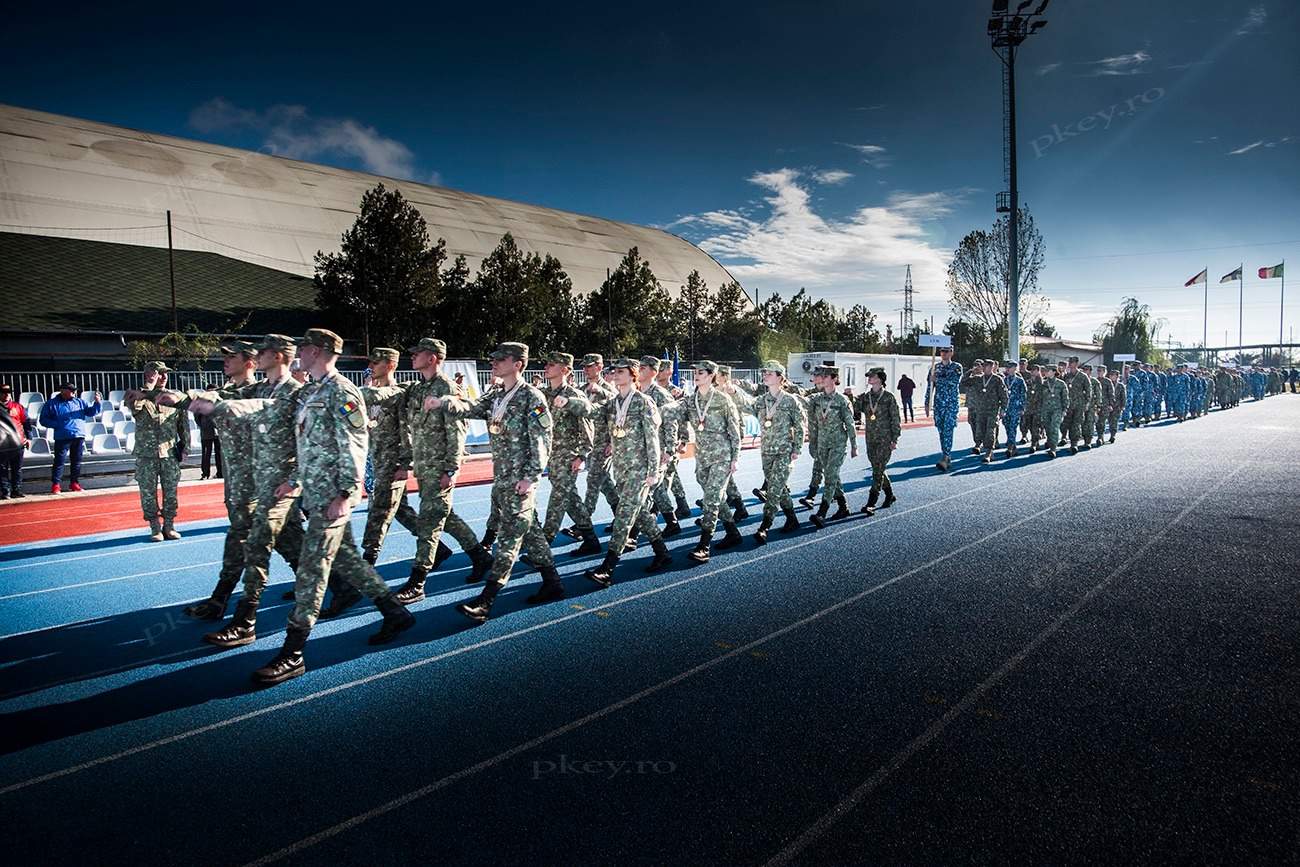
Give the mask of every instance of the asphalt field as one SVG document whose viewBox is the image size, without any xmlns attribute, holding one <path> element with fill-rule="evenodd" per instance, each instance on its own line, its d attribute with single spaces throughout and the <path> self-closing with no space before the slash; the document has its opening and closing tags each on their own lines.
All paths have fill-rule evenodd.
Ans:
<svg viewBox="0 0 1300 867">
<path fill-rule="evenodd" d="M 1042 454 L 980 466 L 963 423 L 956 439 L 968 451 L 946 476 L 934 471 L 935 431 L 905 431 L 892 471 L 900 501 L 891 509 L 752 545 L 753 516 L 745 524 L 746 545 L 688 568 L 693 531 L 674 540 L 675 568 L 647 577 L 648 545 L 622 561 L 614 588 L 600 591 L 580 574 L 600 558 L 559 558 L 570 598 L 534 609 L 522 603 L 539 579 L 520 565 L 487 624 L 475 629 L 451 607 L 474 593 L 462 554 L 432 579 L 415 628 L 379 651 L 364 642 L 380 618 L 368 603 L 316 628 L 307 647 L 308 674 L 271 690 L 254 690 L 247 675 L 274 655 L 283 637 L 289 570 L 276 558 L 256 645 L 221 653 L 198 641 L 211 624 L 187 622 L 178 608 L 211 590 L 225 527 L 218 521 L 186 525 L 182 542 L 149 546 L 138 531 L 0 548 L 0 802 L 10 863 L 652 864 L 999 863 L 1295 863 L 1300 860 L 1300 557 L 1295 546 L 1300 522 L 1300 398 L 1288 394 L 1181 424 L 1164 423 L 1122 434 L 1117 444 L 1049 462 Z M 395 585 L 406 577 L 414 539 L 397 527 L 381 555 L 381 573 Z M 487 487 L 458 491 L 456 509 L 480 529 L 487 515 Z M 851 507 L 866 501 L 866 457 L 845 465 Z M 757 451 L 744 452 L 739 483 L 745 492 L 760 482 Z M 804 455 L 793 478 L 804 487 L 811 464 Z"/>
</svg>

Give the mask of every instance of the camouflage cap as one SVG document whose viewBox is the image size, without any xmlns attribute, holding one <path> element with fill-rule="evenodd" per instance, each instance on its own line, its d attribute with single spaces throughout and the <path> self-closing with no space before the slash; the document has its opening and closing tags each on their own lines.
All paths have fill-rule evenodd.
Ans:
<svg viewBox="0 0 1300 867">
<path fill-rule="evenodd" d="M 163 361 L 151 361 L 144 364 L 143 371 L 148 372 L 167 373 L 171 371 Z"/>
<path fill-rule="evenodd" d="M 1026 365 L 1028 364 L 1028 359 L 1022 357 L 1022 358 L 1019 359 L 1019 364 Z"/>
<path fill-rule="evenodd" d="M 400 358 L 400 354 L 399 350 L 389 347 L 373 347 L 369 354 L 369 360 L 373 362 L 392 362 L 396 363 Z"/>
<path fill-rule="evenodd" d="M 255 355 L 257 350 L 252 343 L 240 340 L 235 340 L 221 344 L 219 348 L 223 355 L 230 356 L 241 354 L 251 358 Z"/>
<path fill-rule="evenodd" d="M 557 364 L 572 367 L 574 360 L 574 356 L 569 353 L 556 351 L 548 353 L 544 358 L 545 363 Z"/>
<path fill-rule="evenodd" d="M 835 365 L 823 365 L 822 370 L 822 376 L 831 376 L 838 377 L 840 373 L 839 368 Z"/>
<path fill-rule="evenodd" d="M 1083 364 L 1082 366 L 1081 364 L 1081 369 L 1085 370 L 1090 371 L 1094 368 L 1091 364 Z"/>
<path fill-rule="evenodd" d="M 1001 362 L 1002 368 L 1012 368 L 1017 366 L 1017 362 L 1007 359 Z"/>
<path fill-rule="evenodd" d="M 512 358 L 526 364 L 529 357 L 529 348 L 526 344 L 519 342 L 502 342 L 491 354 L 492 360 L 502 360 L 508 358 Z"/>
<path fill-rule="evenodd" d="M 977 365 L 982 365 L 985 361 L 985 360 L 981 358 L 977 358 L 973 360 L 973 364 L 979 366 Z"/>
<path fill-rule="evenodd" d="M 1032 370 L 1039 370 L 1041 366 L 1037 363 L 1030 363 L 1027 365 L 1027 369 Z"/>
<path fill-rule="evenodd" d="M 258 351 L 269 349 L 292 354 L 296 352 L 297 346 L 295 339 L 287 335 L 279 334 L 268 334 L 255 346 Z"/>
<path fill-rule="evenodd" d="M 343 339 L 336 333 L 327 329 L 315 328 L 309 328 L 303 336 L 295 341 L 298 346 L 315 346 L 335 354 L 341 354 L 343 347 Z"/>
<path fill-rule="evenodd" d="M 733 372 L 732 366 L 724 364 L 719 364 L 717 367 L 717 373 L 721 376 L 730 377 Z"/>
<path fill-rule="evenodd" d="M 1069 356 L 1066 362 L 1078 364 L 1080 360 L 1078 356 Z"/>
<path fill-rule="evenodd" d="M 693 370 L 698 371 L 703 371 L 712 374 L 718 374 L 719 366 L 714 362 L 710 360 L 702 360 L 694 363 Z"/>
<path fill-rule="evenodd" d="M 993 365 L 995 366 L 998 363 L 993 359 L 984 359 L 981 363 L 986 366 Z"/>
<path fill-rule="evenodd" d="M 673 363 L 671 359 L 666 358 L 662 358 L 658 360 L 657 371 L 671 371 L 673 367 Z"/>
<path fill-rule="evenodd" d="M 425 337 L 420 339 L 417 343 L 410 347 L 408 347 L 406 351 L 411 354 L 420 351 L 428 351 L 442 358 L 446 358 L 447 352 L 446 343 L 440 339 L 429 337 Z"/>
<path fill-rule="evenodd" d="M 768 359 L 763 362 L 761 370 L 764 372 L 773 372 L 782 376 L 786 376 L 786 368 L 779 361 L 772 359 Z"/>
<path fill-rule="evenodd" d="M 609 368 L 611 372 L 620 369 L 626 369 L 634 373 L 640 368 L 640 362 L 636 359 L 625 357 L 620 357 L 612 361 Z"/>
<path fill-rule="evenodd" d="M 653 370 L 657 370 L 660 359 L 658 357 L 651 355 L 644 355 L 639 360 L 639 365 L 647 367 Z"/>
<path fill-rule="evenodd" d="M 583 367 L 594 365 L 604 365 L 604 359 L 602 354 L 598 353 L 588 353 L 583 356 L 581 363 Z"/>
</svg>

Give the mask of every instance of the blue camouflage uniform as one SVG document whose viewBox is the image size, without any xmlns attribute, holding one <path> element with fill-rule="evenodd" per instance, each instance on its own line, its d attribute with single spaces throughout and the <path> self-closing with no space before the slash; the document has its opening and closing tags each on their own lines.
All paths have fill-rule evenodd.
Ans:
<svg viewBox="0 0 1300 867">
<path fill-rule="evenodd" d="M 1172 414 L 1181 421 L 1187 413 L 1190 381 L 1181 365 L 1178 370 L 1167 378 L 1167 403 Z"/>
<path fill-rule="evenodd" d="M 953 432 L 956 427 L 959 407 L 959 389 L 964 370 L 959 362 L 939 362 L 933 369 L 934 386 L 934 413 L 935 425 L 939 432 L 940 443 L 943 457 L 948 458 L 952 453 Z"/>
<path fill-rule="evenodd" d="M 1142 380 L 1137 369 L 1130 369 L 1126 383 L 1126 404 L 1122 419 L 1126 429 L 1137 418 L 1141 415 L 1137 408 L 1137 403 L 1141 394 Z"/>
<path fill-rule="evenodd" d="M 1020 420 L 1024 410 L 1027 396 L 1027 388 L 1024 378 L 1019 375 L 1014 366 L 1004 367 L 1006 384 L 1008 393 L 1008 403 L 1003 415 L 1003 421 L 1007 434 L 1007 443 L 1009 451 L 1014 452 L 1019 430 Z"/>
</svg>

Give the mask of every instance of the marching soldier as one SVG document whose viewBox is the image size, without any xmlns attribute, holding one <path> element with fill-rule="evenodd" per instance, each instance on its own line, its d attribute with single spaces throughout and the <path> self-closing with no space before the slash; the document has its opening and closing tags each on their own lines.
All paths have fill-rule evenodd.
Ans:
<svg viewBox="0 0 1300 867">
<path fill-rule="evenodd" d="M 724 498 L 726 482 L 738 465 L 741 434 L 739 413 L 733 400 L 713 386 L 718 366 L 712 361 L 696 362 L 694 370 L 695 391 L 692 395 L 663 409 L 663 416 L 681 425 L 689 423 L 695 431 L 696 447 L 696 479 L 703 491 L 699 542 L 688 556 L 697 563 L 709 562 L 713 533 L 720 518 L 726 534 L 717 546 L 721 551 L 741 544 L 741 538 L 732 513 Z"/>
<path fill-rule="evenodd" d="M 526 546 L 528 557 L 542 575 L 542 588 L 526 600 L 532 605 L 564 598 L 565 593 L 536 513 L 537 487 L 550 450 L 553 421 L 545 394 L 522 379 L 522 372 L 527 365 L 529 350 L 524 343 L 504 342 L 491 354 L 493 375 L 501 378 L 501 386 L 472 405 L 460 397 L 428 396 L 424 401 L 425 410 L 445 409 L 448 415 L 457 418 L 475 418 L 487 420 L 494 468 L 492 495 L 499 521 L 497 552 L 483 589 L 477 598 L 457 606 L 457 611 L 478 624 L 486 621 L 499 590 L 505 585 L 522 546 Z"/>
<path fill-rule="evenodd" d="M 676 470 L 678 458 L 676 435 L 677 429 L 675 423 L 670 430 L 661 430 L 661 447 L 667 458 L 659 483 L 652 490 L 654 509 L 663 515 L 665 523 L 662 534 L 665 538 L 671 538 L 682 532 L 676 513 L 676 504 L 671 500 L 668 479 Z M 638 388 L 655 402 L 661 417 L 665 406 L 672 403 L 672 395 L 655 381 L 660 359 L 651 355 L 641 357 L 638 372 Z"/>
<path fill-rule="evenodd" d="M 377 346 L 369 354 L 371 386 L 361 388 L 371 418 L 370 439 L 370 460 L 374 471 L 375 485 L 370 497 L 367 518 L 362 540 L 363 558 L 372 565 L 377 562 L 379 552 L 394 519 L 418 538 L 418 515 L 408 502 L 407 481 L 410 475 L 410 440 L 403 436 L 402 417 L 406 411 L 407 386 L 397 384 L 392 377 L 401 355 L 397 349 Z"/>
<path fill-rule="evenodd" d="M 811 422 L 808 426 L 808 448 L 812 461 L 809 489 L 806 495 L 798 501 L 810 510 L 816 508 L 816 497 L 823 479 L 823 470 L 815 441 L 816 431 Z M 825 369 L 824 365 L 817 365 L 810 374 L 813 384 L 812 390 L 806 395 L 806 400 L 802 405 L 806 415 L 809 408 L 812 397 L 821 392 L 823 388 Z"/>
<path fill-rule="evenodd" d="M 177 490 L 180 474 L 180 460 L 188 440 L 189 434 L 185 412 L 156 402 L 157 397 L 166 390 L 168 369 L 162 361 L 152 361 L 144 366 L 144 391 L 130 403 L 136 426 L 134 453 L 136 464 L 135 474 L 145 520 L 150 524 L 150 541 L 157 542 L 182 538 L 174 525 L 178 507 Z M 160 485 L 162 492 L 161 524 L 159 513 L 158 492 Z"/>
<path fill-rule="evenodd" d="M 817 512 L 809 520 L 819 529 L 825 526 L 829 505 L 832 500 L 839 506 L 831 520 L 846 518 L 849 514 L 840 478 L 840 469 L 843 462 L 846 445 L 850 448 L 852 457 L 857 458 L 856 430 L 853 418 L 853 410 L 847 398 L 837 390 L 839 379 L 838 367 L 826 364 L 823 368 L 823 390 L 811 398 L 809 404 L 809 421 L 816 443 L 816 454 L 820 458 L 825 480 L 825 489 Z"/>
<path fill-rule="evenodd" d="M 992 463 L 992 455 L 996 442 L 998 420 L 1008 403 L 1007 389 L 1002 377 L 995 372 L 993 360 L 985 360 L 979 373 L 972 372 L 966 376 L 968 413 L 975 416 L 976 452 L 983 452 L 982 463 Z"/>
<path fill-rule="evenodd" d="M 690 440 L 690 428 L 685 425 L 678 425 L 676 443 L 678 459 L 671 464 L 671 471 L 665 483 L 675 504 L 675 515 L 680 520 L 690 517 L 691 512 L 679 471 L 680 456 Z M 682 389 L 671 384 L 673 365 L 668 358 L 659 359 L 656 378 L 657 384 L 669 393 L 673 400 L 680 400 L 685 393 Z"/>
<path fill-rule="evenodd" d="M 590 515 L 577 492 L 577 477 L 592 449 L 594 430 L 590 417 L 593 408 L 581 390 L 567 381 L 572 369 L 573 355 L 563 352 L 552 352 L 546 358 L 544 373 L 546 382 L 542 392 L 550 403 L 554 426 L 548 469 L 551 491 L 546 510 L 543 533 L 549 544 L 558 533 L 565 513 L 574 519 L 574 527 L 583 543 L 570 556 L 584 556 L 602 551 Z"/>
<path fill-rule="evenodd" d="M 1093 447 L 1101 447 L 1104 443 L 1103 436 L 1110 398 L 1110 385 L 1105 366 L 1100 365 L 1095 369 L 1095 373 L 1090 384 L 1092 389 L 1094 413 L 1092 434 L 1095 438 Z"/>
<path fill-rule="evenodd" d="M 589 353 L 583 357 L 582 362 L 586 383 L 583 389 L 585 397 L 592 406 L 593 436 L 593 447 L 587 459 L 587 484 L 583 504 L 588 514 L 594 514 L 599 496 L 604 495 L 612 511 L 617 511 L 618 505 L 614 484 L 610 471 L 610 461 L 601 444 L 608 441 L 608 431 L 604 429 L 605 421 L 604 406 L 612 397 L 615 390 L 603 377 L 604 359 L 600 353 Z M 578 538 L 576 532 L 566 532 L 574 538 Z"/>
<path fill-rule="evenodd" d="M 372 566 L 361 557 L 351 533 L 350 513 L 360 499 L 368 434 L 368 419 L 360 390 L 337 371 L 336 362 L 343 349 L 343 339 L 329 330 L 312 328 L 297 342 L 302 365 L 309 370 L 313 381 L 301 391 L 295 420 L 297 459 L 294 477 L 277 488 L 277 496 L 288 497 L 300 492 L 301 507 L 308 517 L 295 584 L 295 597 L 281 651 L 266 665 L 253 673 L 254 682 L 271 686 L 305 673 L 304 647 L 321 607 L 331 569 L 340 569 L 352 576 L 384 616 L 381 629 L 367 640 L 373 645 L 388 643 L 415 624 L 413 616 L 397 601 Z"/>
<path fill-rule="evenodd" d="M 1067 385 L 1058 377 L 1059 367 L 1048 364 L 1045 369 L 1046 376 L 1038 386 L 1038 399 L 1040 412 L 1046 436 L 1045 446 L 1049 457 L 1055 459 L 1058 446 L 1062 443 L 1062 420 L 1069 406 L 1070 396 Z"/>
<path fill-rule="evenodd" d="M 1003 421 L 1007 435 L 1007 458 L 1014 457 L 1017 452 L 1017 435 L 1020 429 L 1020 422 L 1027 400 L 1027 385 L 1018 372 L 1016 363 L 1010 360 L 1003 360 L 1005 386 L 1007 390 L 1007 402 L 1003 416 Z"/>
<path fill-rule="evenodd" d="M 1068 437 L 1071 455 L 1077 454 L 1079 440 L 1083 436 L 1085 415 L 1091 400 L 1091 389 L 1086 374 L 1078 369 L 1079 357 L 1069 357 L 1068 362 L 1068 370 L 1064 378 L 1070 397 L 1064 422 L 1068 430 Z"/>
<path fill-rule="evenodd" d="M 732 377 L 733 369 L 730 365 L 718 364 L 715 387 L 729 398 L 736 406 L 739 414 L 748 413 L 753 404 L 754 396 L 747 390 L 739 389 Z M 737 522 L 747 519 L 749 514 L 732 472 L 728 477 L 725 490 L 725 498 Z"/>
<path fill-rule="evenodd" d="M 879 495 L 883 489 L 885 496 L 882 508 L 888 508 L 896 502 L 891 483 L 886 473 L 888 461 L 897 447 L 902 428 L 898 404 L 894 395 L 885 389 L 887 374 L 883 369 L 877 368 L 868 372 L 868 390 L 856 399 L 856 415 L 863 418 L 867 454 L 872 470 L 872 483 L 868 500 L 860 512 L 869 516 L 874 514 Z M 1008 421 L 1009 437 L 1014 437 L 1017 426 Z"/>
<path fill-rule="evenodd" d="M 656 522 L 649 491 L 659 482 L 661 469 L 667 462 L 661 444 L 661 421 L 658 408 L 653 399 L 633 385 L 638 377 L 639 361 L 627 358 L 614 360 L 612 374 L 616 391 L 614 397 L 604 404 L 606 441 L 595 441 L 594 447 L 609 456 L 617 494 L 618 509 L 615 514 L 605 558 L 599 566 L 585 571 L 585 576 L 605 588 L 611 585 L 614 571 L 634 532 L 638 530 L 651 540 L 655 555 L 645 571 L 655 572 L 671 564 L 672 560 Z"/>
<path fill-rule="evenodd" d="M 798 528 L 799 524 L 789 490 L 789 477 L 792 463 L 798 459 L 805 436 L 805 421 L 804 412 L 798 398 L 786 389 L 786 369 L 778 361 L 768 360 L 763 363 L 762 373 L 765 390 L 754 399 L 750 412 L 758 419 L 761 429 L 761 458 L 764 475 L 763 517 L 755 534 L 756 545 L 765 544 L 779 506 L 786 519 L 780 531 L 788 533 Z"/>
<path fill-rule="evenodd" d="M 1026 421 L 1022 422 L 1022 429 L 1028 432 L 1030 450 L 1031 455 L 1037 451 L 1039 439 L 1043 432 L 1041 417 L 1040 388 L 1043 378 L 1042 368 L 1036 362 L 1027 366 L 1028 374 L 1026 378 L 1026 398 L 1025 417 Z"/>
<path fill-rule="evenodd" d="M 1127 389 L 1121 377 L 1121 372 L 1117 369 L 1108 371 L 1108 381 L 1110 385 L 1109 400 L 1106 417 L 1109 425 L 1109 443 L 1114 443 L 1119 426 L 1121 416 L 1127 404 Z"/>
<path fill-rule="evenodd" d="M 428 574 L 450 556 L 450 550 L 440 539 L 444 531 L 456 538 L 473 565 L 467 584 L 481 580 L 492 567 L 492 557 L 471 528 L 453 509 L 454 488 L 463 460 L 467 424 L 444 408 L 429 409 L 431 399 L 441 400 L 461 394 L 460 388 L 440 370 L 446 355 L 446 345 L 441 339 L 425 337 L 408 349 L 413 366 L 422 377 L 405 393 L 406 412 L 402 419 L 404 439 L 410 443 L 410 457 L 420 494 L 416 553 L 407 582 L 397 592 L 396 599 L 406 606 L 425 599 L 424 589 Z"/>
<path fill-rule="evenodd" d="M 963 377 L 962 365 L 953 360 L 953 348 L 949 346 L 940 348 L 940 362 L 932 366 L 928 379 L 932 390 L 934 419 L 939 434 L 941 457 L 936 466 L 942 473 L 950 468 L 953 443 L 953 433 L 956 427 L 960 403 L 960 387 Z"/>
</svg>

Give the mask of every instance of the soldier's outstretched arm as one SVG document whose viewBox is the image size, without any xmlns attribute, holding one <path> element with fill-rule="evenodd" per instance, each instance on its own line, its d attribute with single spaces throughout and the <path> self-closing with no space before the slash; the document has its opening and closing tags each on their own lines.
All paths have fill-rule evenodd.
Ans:
<svg viewBox="0 0 1300 867">
<path fill-rule="evenodd" d="M 792 459 L 797 458 L 806 435 L 807 427 L 807 421 L 802 409 L 796 402 L 791 412 L 791 427 L 793 439 Z M 792 398 L 785 398 L 791 400 Z"/>
<path fill-rule="evenodd" d="M 399 400 L 403 399 L 409 386 L 403 385 L 394 385 L 392 386 L 362 386 L 360 389 L 367 406 L 388 406 Z"/>
<path fill-rule="evenodd" d="M 539 405 L 541 412 L 536 411 L 538 407 L 531 407 L 526 414 L 526 454 L 522 472 L 523 476 L 519 481 L 525 481 L 535 485 L 540 481 L 550 444 L 553 421 L 544 401 Z"/>
<path fill-rule="evenodd" d="M 726 424 L 730 449 L 730 462 L 733 466 L 737 464 L 740 456 L 740 447 L 743 431 L 740 421 L 740 413 L 733 404 L 728 406 L 726 412 L 727 416 Z"/>
</svg>

